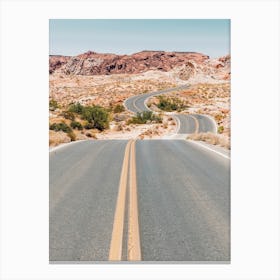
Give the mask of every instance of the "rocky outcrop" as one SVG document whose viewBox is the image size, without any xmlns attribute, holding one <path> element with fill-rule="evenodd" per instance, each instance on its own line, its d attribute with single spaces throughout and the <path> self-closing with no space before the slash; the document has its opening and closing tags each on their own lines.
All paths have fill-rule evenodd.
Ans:
<svg viewBox="0 0 280 280">
<path fill-rule="evenodd" d="M 145 72 L 151 70 L 169 71 L 175 67 L 184 66 L 190 71 L 190 61 L 200 64 L 210 58 L 208 56 L 200 53 L 192 52 L 175 52 L 153 51 L 144 51 L 130 55 L 102 54 L 90 51 L 74 57 L 50 56 L 50 65 L 49 72 L 53 73 L 56 71 L 60 71 L 66 74 L 87 75 L 98 75 L 121 74 L 133 74 Z"/>
<path fill-rule="evenodd" d="M 171 72 L 181 80 L 186 81 L 197 79 L 210 81 L 211 80 L 230 80 L 231 76 L 230 67 L 231 57 L 229 55 L 218 58 L 210 58 L 206 55 L 200 53 L 190 52 L 175 52 L 153 51 L 144 51 L 130 55 L 103 54 L 90 51 L 73 57 L 67 56 L 50 56 L 49 61 L 49 70 L 50 74 L 55 73 L 60 73 L 70 75 L 82 75 L 86 76 L 97 75 L 124 74 L 133 74 L 144 73 L 149 71 L 166 72 Z"/>
<path fill-rule="evenodd" d="M 70 56 L 53 55 L 50 55 L 49 58 L 49 73 L 51 74 L 55 71 L 60 68 L 65 64 L 67 63 L 67 62 L 70 58 Z"/>
<path fill-rule="evenodd" d="M 196 70 L 194 64 L 190 62 L 187 63 L 179 69 L 178 76 L 181 80 L 188 80 L 196 74 Z"/>
</svg>

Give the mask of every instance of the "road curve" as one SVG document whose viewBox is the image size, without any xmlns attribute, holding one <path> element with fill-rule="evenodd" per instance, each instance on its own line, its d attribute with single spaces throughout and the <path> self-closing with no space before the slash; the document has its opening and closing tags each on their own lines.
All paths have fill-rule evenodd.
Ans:
<svg viewBox="0 0 280 280">
<path fill-rule="evenodd" d="M 193 114 L 174 114 L 173 117 L 177 120 L 178 126 L 177 134 L 188 134 L 195 133 L 208 132 L 217 133 L 217 130 L 215 122 L 211 117 L 205 115 Z"/>
<path fill-rule="evenodd" d="M 190 115 L 193 116 L 196 120 L 197 118 L 199 128 L 198 132 L 210 132 L 217 133 L 217 126 L 215 122 L 211 117 L 205 115 L 195 114 Z"/>
<path fill-rule="evenodd" d="M 139 235 L 141 254 L 141 261 L 230 261 L 230 187 L 229 160 L 205 149 L 201 149 L 195 144 L 182 140 L 137 140 L 135 148 L 130 151 L 130 165 L 135 154 L 135 187 L 138 197 Z M 49 258 L 51 262 L 62 261 L 66 262 L 77 261 L 108 261 L 116 209 L 119 195 L 119 183 L 122 171 L 123 159 L 129 142 L 122 140 L 90 140 L 69 145 L 50 153 L 50 182 L 49 227 L 50 231 L 49 248 Z M 132 190 L 124 189 L 127 194 L 124 199 L 125 209 L 122 249 L 127 246 L 129 234 L 127 232 L 130 226 L 128 220 L 131 202 L 131 194 Z M 122 253 L 121 260 L 127 260 L 127 253 Z M 130 166 L 128 178 L 133 174 Z"/>
<path fill-rule="evenodd" d="M 214 120 L 208 116 L 204 115 L 196 114 L 171 114 L 176 119 L 178 127 L 177 134 L 187 134 L 204 132 L 208 132 L 217 133 L 217 128 Z M 190 85 L 184 85 L 178 87 L 159 91 L 135 96 L 129 98 L 125 100 L 124 104 L 126 108 L 130 111 L 134 113 L 140 113 L 144 111 L 152 111 L 146 106 L 146 102 L 150 97 L 171 92 L 175 90 L 187 89 Z"/>
<path fill-rule="evenodd" d="M 145 102 L 147 99 L 153 96 L 154 96 L 171 92 L 176 90 L 180 90 L 185 89 L 189 87 L 189 85 L 182 85 L 184 86 L 179 86 L 177 87 L 159 91 L 153 92 L 150 93 L 137 95 L 129 98 L 125 100 L 124 104 L 126 108 L 130 111 L 134 113 L 150 110 L 146 105 Z"/>
</svg>

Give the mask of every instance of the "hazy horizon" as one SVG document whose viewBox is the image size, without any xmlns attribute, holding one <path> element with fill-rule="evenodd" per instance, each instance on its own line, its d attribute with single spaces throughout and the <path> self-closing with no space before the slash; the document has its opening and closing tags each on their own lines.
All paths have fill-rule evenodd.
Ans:
<svg viewBox="0 0 280 280">
<path fill-rule="evenodd" d="M 92 52 L 100 54 L 108 54 L 125 55 L 132 55 L 141 52 L 149 51 L 154 52 L 158 51 L 159 52 L 173 52 L 184 53 L 182 52 L 189 53 L 199 53 L 210 56 L 211 58 L 211 56 L 206 53 L 204 53 L 193 51 L 180 51 L 172 50 L 168 51 L 164 50 L 145 50 L 129 53 L 120 53 L 106 52 L 102 52 L 91 50 L 87 50 L 73 55 L 67 55 L 59 53 L 51 53 L 48 55 L 53 56 L 76 56 L 89 52 L 89 51 Z M 230 54 L 231 53 L 227 53 L 223 54 L 216 57 L 222 57 Z"/>
<path fill-rule="evenodd" d="M 224 56 L 230 54 L 230 20 L 226 19 L 110 19 L 106 20 L 96 19 L 51 19 L 49 22 L 49 55 L 75 56 L 90 51 L 101 53 L 111 53 L 121 55 L 129 55 L 146 50 L 151 51 L 182 52 L 193 52 L 202 53 L 212 58 Z"/>
</svg>

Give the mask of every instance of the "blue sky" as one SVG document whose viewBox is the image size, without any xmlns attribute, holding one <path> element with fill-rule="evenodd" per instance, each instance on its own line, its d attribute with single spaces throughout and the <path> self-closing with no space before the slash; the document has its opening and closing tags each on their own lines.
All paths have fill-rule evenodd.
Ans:
<svg viewBox="0 0 280 280">
<path fill-rule="evenodd" d="M 85 52 L 89 50 L 104 53 L 130 54 L 144 50 L 183 51 L 191 51 L 204 53 L 212 57 L 219 57 L 230 53 L 230 20 L 226 19 L 124 19 L 104 19 L 100 20 L 96 19 L 51 19 L 49 22 L 49 45 L 50 54 L 73 55 L 77 55 Z"/>
</svg>

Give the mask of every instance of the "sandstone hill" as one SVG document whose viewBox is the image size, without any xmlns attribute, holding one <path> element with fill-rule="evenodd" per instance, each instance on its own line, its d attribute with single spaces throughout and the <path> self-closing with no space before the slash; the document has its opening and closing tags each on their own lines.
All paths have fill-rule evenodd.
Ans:
<svg viewBox="0 0 280 280">
<path fill-rule="evenodd" d="M 192 52 L 175 52 L 153 51 L 144 51 L 129 55 L 120 55 L 105 53 L 98 53 L 89 51 L 85 53 L 75 56 L 67 56 L 51 55 L 49 58 L 49 74 L 57 73 L 88 76 L 95 75 L 128 74 L 134 74 L 143 73 L 151 70 L 164 72 L 175 71 L 180 79 L 184 80 L 188 80 L 193 77 L 199 75 L 207 76 L 219 80 L 230 80 L 230 55 L 216 59 L 210 59 L 209 56 L 200 53 Z"/>
<path fill-rule="evenodd" d="M 168 71 L 177 66 L 184 65 L 190 61 L 201 63 L 210 58 L 206 55 L 193 52 L 175 52 L 153 51 L 144 51 L 130 55 L 105 54 L 89 51 L 85 53 L 74 57 L 50 56 L 50 74 L 59 69 L 66 74 L 93 75 L 116 74 L 134 74 L 148 71 L 149 70 L 155 70 Z"/>
<path fill-rule="evenodd" d="M 50 55 L 49 58 L 49 72 L 50 74 L 54 72 L 57 69 L 61 68 L 62 65 L 66 64 L 69 59 L 71 58 L 70 56 L 54 55 Z"/>
</svg>

